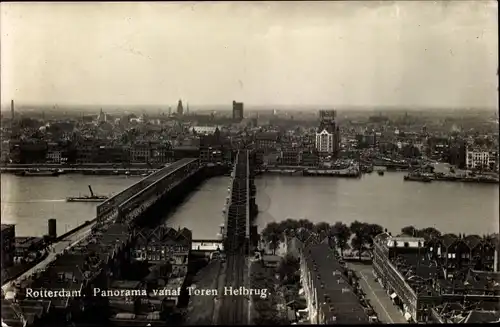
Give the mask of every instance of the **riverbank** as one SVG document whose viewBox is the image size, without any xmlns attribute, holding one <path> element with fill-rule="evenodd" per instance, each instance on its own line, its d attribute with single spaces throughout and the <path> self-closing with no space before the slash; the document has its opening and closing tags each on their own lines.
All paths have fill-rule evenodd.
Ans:
<svg viewBox="0 0 500 327">
<path fill-rule="evenodd" d="M 353 168 L 334 169 L 316 168 L 308 168 L 300 167 L 296 168 L 282 167 L 275 167 L 271 168 L 258 169 L 257 174 L 275 174 L 280 175 L 303 176 L 308 176 L 331 177 L 348 177 L 355 178 L 361 176 L 361 172 L 357 167 Z"/>
<path fill-rule="evenodd" d="M 116 175 L 139 176 L 145 177 L 154 171 L 156 169 L 148 168 L 135 168 L 131 169 L 127 168 L 100 168 L 96 167 L 88 168 L 61 168 L 57 169 L 48 167 L 30 168 L 32 169 L 20 168 L 0 168 L 0 173 L 8 173 L 26 177 L 50 176 L 55 177 L 66 174 L 100 175 Z"/>
<path fill-rule="evenodd" d="M 466 183 L 489 184 L 499 184 L 499 180 L 498 176 L 479 175 L 475 176 L 460 176 L 449 174 L 422 174 L 418 173 L 414 174 L 410 173 L 410 174 L 404 176 L 404 180 L 407 181 L 423 182 L 426 183 L 437 181 L 438 182 L 455 182 Z"/>
</svg>

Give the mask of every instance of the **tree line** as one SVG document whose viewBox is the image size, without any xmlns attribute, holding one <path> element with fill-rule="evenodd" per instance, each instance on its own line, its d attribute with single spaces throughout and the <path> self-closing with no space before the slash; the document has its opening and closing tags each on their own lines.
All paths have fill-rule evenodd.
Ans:
<svg viewBox="0 0 500 327">
<path fill-rule="evenodd" d="M 360 256 L 363 251 L 370 249 L 373 245 L 373 238 L 379 234 L 388 231 L 380 225 L 355 221 L 349 225 L 339 221 L 331 225 L 325 222 L 321 222 L 315 224 L 306 219 L 295 220 L 290 219 L 280 222 L 271 222 L 262 230 L 261 239 L 269 245 L 274 254 L 281 244 L 285 242 L 285 238 L 295 237 L 302 242 L 314 242 L 318 243 L 327 239 L 330 246 L 339 249 L 341 254 L 350 247 L 358 251 Z M 429 227 L 422 229 L 418 229 L 413 226 L 408 226 L 401 229 L 401 233 L 410 236 L 429 238 L 442 236 L 436 228 Z"/>
</svg>

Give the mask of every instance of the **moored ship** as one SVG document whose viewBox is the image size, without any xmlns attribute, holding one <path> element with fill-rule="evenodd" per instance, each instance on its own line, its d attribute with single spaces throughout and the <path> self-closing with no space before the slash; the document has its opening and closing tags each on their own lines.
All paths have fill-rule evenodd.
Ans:
<svg viewBox="0 0 500 327">
<path fill-rule="evenodd" d="M 19 176 L 24 176 L 29 177 L 27 176 L 33 177 L 40 176 L 38 177 L 54 176 L 58 176 L 62 173 L 60 171 L 56 170 L 43 170 L 37 169 L 33 170 L 27 170 L 15 173 Z"/>
<path fill-rule="evenodd" d="M 109 198 L 106 196 L 100 195 L 96 195 L 94 194 L 90 185 L 88 185 L 88 187 L 90 191 L 90 195 L 74 197 L 67 197 L 66 200 L 68 202 L 103 202 Z"/>
<path fill-rule="evenodd" d="M 404 175 L 404 180 L 407 181 L 416 181 L 429 183 L 432 182 L 432 178 L 428 177 L 430 176 L 420 175 L 410 174 L 405 176 Z"/>
<path fill-rule="evenodd" d="M 499 181 L 498 177 L 482 176 L 477 176 L 475 177 L 468 177 L 461 179 L 462 182 L 477 183 L 489 183 L 498 184 L 499 182 Z"/>
</svg>

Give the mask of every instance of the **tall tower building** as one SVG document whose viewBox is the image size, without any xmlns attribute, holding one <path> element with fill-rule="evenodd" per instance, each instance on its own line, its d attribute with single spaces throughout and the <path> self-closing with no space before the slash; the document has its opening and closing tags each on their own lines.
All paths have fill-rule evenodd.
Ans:
<svg viewBox="0 0 500 327">
<path fill-rule="evenodd" d="M 178 101 L 177 110 L 177 114 L 180 116 L 182 116 L 184 112 L 183 106 L 182 104 L 182 100 L 180 100 Z"/>
<path fill-rule="evenodd" d="M 172 114 L 172 109 L 169 105 L 168 112 L 168 113 L 169 118 Z"/>
<path fill-rule="evenodd" d="M 335 120 L 336 116 L 336 110 L 321 110 L 319 113 L 320 118 L 320 122 L 316 134 L 316 150 L 324 155 L 328 155 L 333 157 L 337 155 L 340 149 L 340 132 L 339 127 Z"/>
<path fill-rule="evenodd" d="M 15 100 L 11 100 L 11 119 L 14 120 L 15 116 L 14 101 Z"/>
<path fill-rule="evenodd" d="M 233 121 L 238 122 L 242 121 L 243 120 L 243 116 L 244 106 L 243 102 L 239 102 L 233 101 L 233 106 L 232 113 Z"/>
</svg>

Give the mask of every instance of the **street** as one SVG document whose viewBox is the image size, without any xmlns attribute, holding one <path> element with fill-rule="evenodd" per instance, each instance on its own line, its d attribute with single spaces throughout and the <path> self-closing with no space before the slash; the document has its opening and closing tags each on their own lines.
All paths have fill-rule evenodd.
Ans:
<svg viewBox="0 0 500 327">
<path fill-rule="evenodd" d="M 38 270 L 43 269 L 55 259 L 56 255 L 62 253 L 65 249 L 70 248 L 84 239 L 90 233 L 95 223 L 95 221 L 75 233 L 68 236 L 64 239 L 50 247 L 50 251 L 45 259 L 30 269 L 28 270 L 15 280 L 2 285 L 2 289 L 5 293 L 9 289 L 9 285 L 17 280 L 21 280 L 28 277 Z"/>
<path fill-rule="evenodd" d="M 393 303 L 387 293 L 380 284 L 376 281 L 372 271 L 372 266 L 367 264 L 353 263 L 348 263 L 349 268 L 353 269 L 360 278 L 360 284 L 363 290 L 366 294 L 366 298 L 369 300 L 379 319 L 383 323 L 407 323 L 404 317 Z"/>
</svg>

